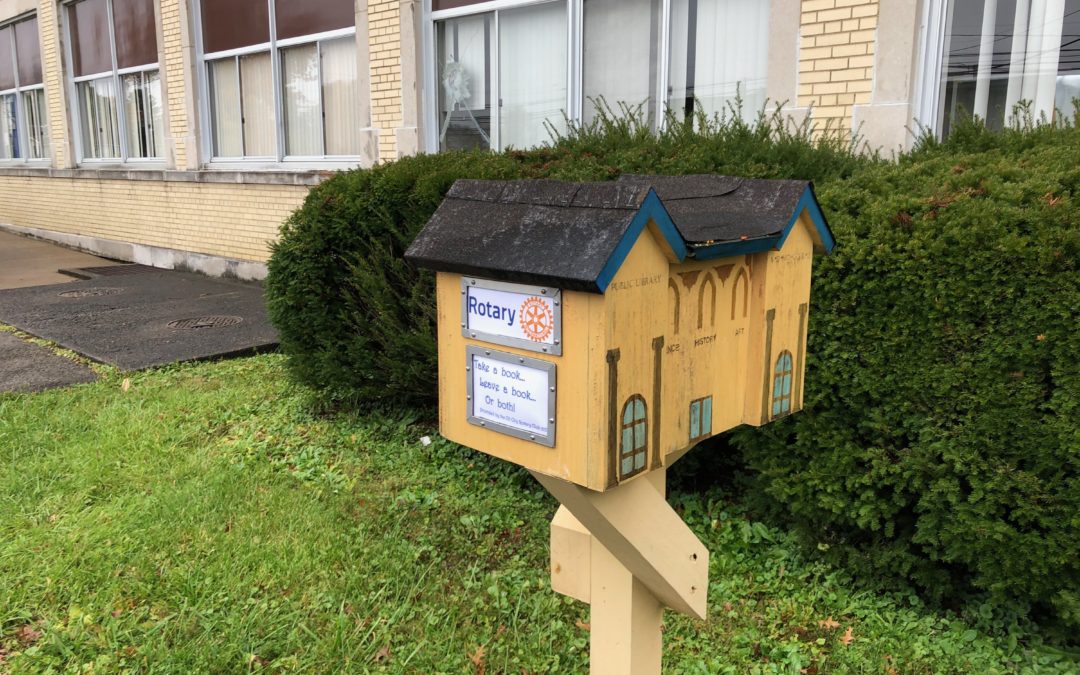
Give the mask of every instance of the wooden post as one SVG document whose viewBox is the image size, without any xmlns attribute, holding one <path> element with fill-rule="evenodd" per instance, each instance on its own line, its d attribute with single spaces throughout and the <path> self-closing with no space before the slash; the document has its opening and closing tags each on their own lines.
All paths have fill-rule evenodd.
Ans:
<svg viewBox="0 0 1080 675">
<path fill-rule="evenodd" d="M 591 551 L 590 656 L 590 671 L 597 674 L 628 675 L 657 675 L 661 672 L 662 652 L 662 627 L 663 606 L 641 582 L 609 551 L 595 539 Z"/>
<path fill-rule="evenodd" d="M 551 574 L 553 590 L 591 605 L 590 632 L 590 664 L 592 673 L 628 675 L 656 675 L 662 671 L 662 618 L 665 605 L 697 618 L 705 618 L 709 553 L 667 503 L 665 497 L 666 469 L 660 469 L 601 494 L 548 476 L 532 474 L 563 503 L 551 524 Z"/>
</svg>

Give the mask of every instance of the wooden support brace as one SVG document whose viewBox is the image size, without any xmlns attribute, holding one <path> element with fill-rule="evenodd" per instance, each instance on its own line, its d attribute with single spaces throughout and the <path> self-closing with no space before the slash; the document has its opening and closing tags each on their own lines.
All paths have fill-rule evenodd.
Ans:
<svg viewBox="0 0 1080 675">
<path fill-rule="evenodd" d="M 706 617 L 708 577 L 708 551 L 667 503 L 662 493 L 649 479 L 638 479 L 602 493 L 589 490 L 568 482 L 533 472 L 534 477 L 559 500 L 568 514 L 556 515 L 552 531 L 553 588 L 576 598 L 585 599 L 585 588 L 589 588 L 589 601 L 596 606 L 595 578 L 598 543 L 663 605 L 702 620 Z M 593 537 L 585 547 L 582 528 Z M 587 568 L 589 579 L 570 579 L 575 576 L 583 577 Z"/>
</svg>

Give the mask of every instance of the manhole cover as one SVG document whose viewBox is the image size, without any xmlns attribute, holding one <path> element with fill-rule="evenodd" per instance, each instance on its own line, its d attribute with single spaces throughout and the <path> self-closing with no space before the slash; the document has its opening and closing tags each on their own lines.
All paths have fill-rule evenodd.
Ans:
<svg viewBox="0 0 1080 675">
<path fill-rule="evenodd" d="M 101 296 L 109 296 L 121 293 L 123 289 L 117 288 L 86 288 L 61 292 L 58 295 L 65 298 L 81 298 Z"/>
<path fill-rule="evenodd" d="M 187 330 L 217 328 L 226 327 L 238 324 L 243 321 L 242 317 L 234 316 L 209 316 L 205 317 L 190 318 L 177 320 L 167 323 L 168 327 L 174 329 Z"/>
</svg>

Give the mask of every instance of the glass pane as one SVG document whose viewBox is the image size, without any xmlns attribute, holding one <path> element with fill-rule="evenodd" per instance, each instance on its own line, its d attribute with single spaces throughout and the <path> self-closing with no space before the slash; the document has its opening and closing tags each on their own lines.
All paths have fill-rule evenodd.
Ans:
<svg viewBox="0 0 1080 675">
<path fill-rule="evenodd" d="M 275 0 L 275 20 L 277 39 L 303 36 L 333 30 L 353 27 L 355 23 L 355 6 L 353 0 L 323 0 L 303 2 L 296 0 Z"/>
<path fill-rule="evenodd" d="M 565 2 L 550 2 L 499 13 L 500 148 L 529 148 L 551 141 L 549 125 L 556 131 L 564 131 L 567 99 L 567 31 Z"/>
<path fill-rule="evenodd" d="M 645 447 L 646 443 L 646 438 L 647 424 L 643 422 L 635 424 L 634 429 L 634 449 Z"/>
<path fill-rule="evenodd" d="M 752 120 L 765 103 L 767 71 L 769 24 L 769 2 L 765 0 L 672 0 L 670 23 L 669 107 L 679 115 L 700 112 L 710 115 L 727 113 L 729 103 L 734 104 L 737 93 L 742 99 L 741 117 L 746 120 Z"/>
<path fill-rule="evenodd" d="M 941 90 L 941 129 L 947 135 L 954 120 L 975 115 L 984 120 L 989 128 L 997 129 L 1011 122 L 1016 104 L 1025 103 L 1035 118 L 1054 119 L 1060 112 L 1071 118 L 1073 94 L 1080 93 L 1080 62 L 1077 58 L 1077 40 L 1080 35 L 1080 0 L 1067 0 L 1063 3 L 1031 3 L 1012 0 L 957 0 L 951 5 L 942 64 Z"/>
<path fill-rule="evenodd" d="M 491 118 L 491 37 L 492 27 L 491 14 L 436 22 L 436 39 L 438 59 L 439 134 L 441 150 L 480 148 L 490 148 Z"/>
<path fill-rule="evenodd" d="M 117 64 L 119 68 L 125 68 L 153 64 L 158 62 L 154 0 L 112 0 Z"/>
<path fill-rule="evenodd" d="M 360 86 L 357 75 L 356 37 L 348 38 L 321 43 L 322 71 L 322 92 L 324 116 L 325 154 L 330 155 L 347 155 L 356 156 L 361 154 L 361 143 L 360 128 L 356 121 L 356 112 L 360 104 Z"/>
<path fill-rule="evenodd" d="M 0 96 L 0 159 L 13 159 L 20 156 L 18 145 L 15 103 L 16 99 L 14 95 Z"/>
<path fill-rule="evenodd" d="M 244 156 L 276 156 L 276 119 L 274 111 L 274 95 L 270 53 L 240 56 L 242 118 L 244 149 Z"/>
<path fill-rule="evenodd" d="M 785 397 L 790 396 L 791 392 L 792 375 L 788 374 L 783 377 L 783 387 L 782 392 Z"/>
<path fill-rule="evenodd" d="M 622 430 L 622 436 L 621 455 L 628 455 L 632 453 L 634 448 L 633 445 L 633 429 L 629 427 Z"/>
<path fill-rule="evenodd" d="M 19 85 L 23 87 L 43 83 L 40 50 L 40 45 L 37 19 L 33 18 L 14 25 L 16 48 L 16 58 L 18 63 Z"/>
<path fill-rule="evenodd" d="M 703 435 L 711 434 L 712 424 L 712 398 L 708 397 L 703 401 L 702 418 L 701 426 Z"/>
<path fill-rule="evenodd" d="M 690 411 L 690 438 L 696 438 L 700 435 L 701 421 L 701 406 L 699 401 L 691 402 Z"/>
<path fill-rule="evenodd" d="M 621 466 L 621 475 L 625 476 L 633 472 L 633 455 L 627 455 L 622 459 Z"/>
<path fill-rule="evenodd" d="M 15 88 L 16 84 L 15 73 L 15 65 L 12 56 L 12 47 L 14 36 L 13 28 L 9 26 L 0 28 L 0 90 L 6 90 Z"/>
<path fill-rule="evenodd" d="M 235 58 L 228 58 L 209 63 L 210 101 L 212 124 L 213 154 L 217 157 L 243 157 L 243 145 L 238 75 Z"/>
<path fill-rule="evenodd" d="M 106 0 L 83 0 L 69 6 L 68 16 L 73 72 L 75 76 L 91 75 L 112 70 L 109 26 Z"/>
<path fill-rule="evenodd" d="M 294 156 L 323 156 L 322 139 L 322 111 L 319 81 L 319 55 L 316 43 L 281 50 L 285 122 L 286 154 Z"/>
<path fill-rule="evenodd" d="M 269 42 L 269 8 L 266 0 L 206 0 L 200 3 L 201 8 L 204 51 L 208 54 L 220 51 Z"/>
<path fill-rule="evenodd" d="M 650 125 L 655 121 L 655 95 L 657 84 L 660 3 L 656 0 L 584 0 L 583 97 L 584 122 L 591 122 L 596 116 L 597 99 L 601 98 L 612 111 L 619 114 L 623 106 L 634 109 L 641 105 L 641 112 Z"/>
<path fill-rule="evenodd" d="M 33 159 L 47 158 L 49 153 L 48 130 L 46 116 L 46 111 L 43 88 L 22 93 L 24 114 L 28 140 L 27 157 Z"/>
<path fill-rule="evenodd" d="M 87 158 L 120 158 L 119 134 L 115 83 L 112 76 L 84 82 L 78 84 L 83 149 L 83 156 Z"/>
<path fill-rule="evenodd" d="M 124 75 L 123 82 L 125 97 L 126 136 L 129 156 L 135 158 L 152 158 L 161 156 L 163 143 L 162 113 L 160 91 L 160 79 L 157 71 Z"/>
<path fill-rule="evenodd" d="M 634 420 L 641 420 L 645 419 L 645 406 L 644 402 L 640 399 L 636 399 L 634 405 Z"/>
<path fill-rule="evenodd" d="M 629 401 L 624 407 L 622 420 L 624 425 L 630 424 L 633 420 L 633 401 Z"/>
<path fill-rule="evenodd" d="M 634 471 L 640 470 L 644 468 L 646 457 L 646 452 L 640 452 L 635 454 L 634 459 Z"/>
<path fill-rule="evenodd" d="M 779 399 L 774 399 L 772 407 L 772 413 L 774 416 L 780 414 L 781 410 L 781 403 Z"/>
<path fill-rule="evenodd" d="M 976 89 L 986 89 L 986 99 L 980 106 L 979 117 L 987 121 L 990 127 L 1000 129 L 1004 123 L 1016 5 L 1015 0 L 995 0 L 991 3 L 992 15 L 984 17 L 984 0 L 955 0 L 951 5 L 950 34 L 947 39 L 945 56 L 942 60 L 945 110 L 945 131 L 951 126 L 951 121 L 961 115 L 969 117 L 976 112 Z M 980 63 L 983 39 L 982 33 L 984 18 L 989 19 L 992 32 L 987 33 L 988 38 L 986 67 L 980 78 Z"/>
</svg>

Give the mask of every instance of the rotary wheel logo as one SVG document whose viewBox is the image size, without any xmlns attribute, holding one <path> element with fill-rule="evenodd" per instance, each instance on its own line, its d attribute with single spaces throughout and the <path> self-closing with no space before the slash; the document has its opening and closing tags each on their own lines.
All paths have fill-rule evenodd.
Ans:
<svg viewBox="0 0 1080 675">
<path fill-rule="evenodd" d="M 528 338 L 536 342 L 546 342 L 552 334 L 554 326 L 553 312 L 547 303 L 538 297 L 530 297 L 524 301 L 521 307 L 521 315 L 520 324 L 523 331 Z"/>
</svg>

